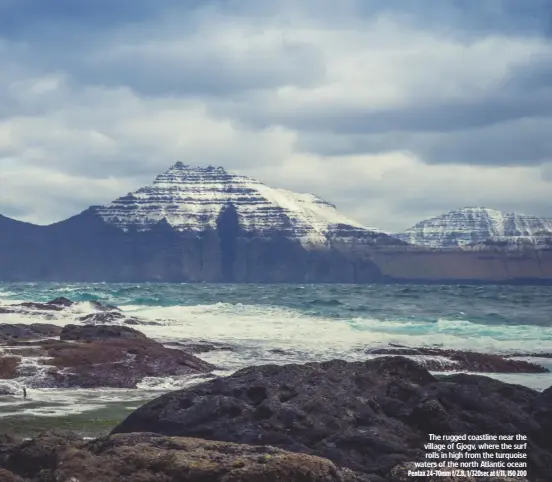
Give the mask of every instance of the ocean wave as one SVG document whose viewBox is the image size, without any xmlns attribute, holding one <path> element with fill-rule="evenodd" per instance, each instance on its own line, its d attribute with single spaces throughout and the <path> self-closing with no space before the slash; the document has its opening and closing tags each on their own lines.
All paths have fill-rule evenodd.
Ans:
<svg viewBox="0 0 552 482">
<path fill-rule="evenodd" d="M 226 342 L 254 342 L 271 347 L 291 347 L 333 353 L 340 350 L 348 352 L 361 346 L 377 346 L 395 343 L 413 346 L 436 346 L 460 349 L 478 349 L 491 352 L 512 353 L 523 351 L 552 351 L 552 327 L 542 327 L 531 325 L 487 325 L 460 319 L 416 320 L 393 319 L 387 320 L 365 317 L 358 317 L 347 319 L 337 319 L 327 316 L 313 316 L 302 311 L 278 306 L 248 305 L 224 303 L 205 305 L 161 307 L 146 307 L 138 305 L 123 306 L 123 310 L 130 315 L 157 321 L 163 326 L 141 327 L 153 336 L 161 337 L 168 340 L 190 338 Z"/>
<path fill-rule="evenodd" d="M 376 317 L 354 312 L 347 317 L 326 313 L 322 310 L 310 311 L 282 306 L 218 302 L 207 304 L 166 306 L 158 305 L 130 304 L 119 306 L 126 315 L 144 320 L 145 324 L 136 327 L 152 337 L 162 341 L 189 340 L 206 340 L 237 344 L 252 344 L 268 348 L 302 349 L 320 356 L 324 354 L 347 354 L 361 347 L 386 345 L 392 343 L 413 346 L 427 346 L 477 350 L 502 353 L 552 351 L 552 327 L 504 323 L 481 323 L 468 317 L 440 318 L 392 317 L 386 316 Z M 44 322 L 62 325 L 79 322 L 81 316 L 98 311 L 92 302 L 82 301 L 61 312 L 49 312 L 44 314 Z M 33 323 L 42 320 L 22 314 L 2 315 L 2 319 L 14 323 Z M 2 300 L 2 304 L 13 304 L 15 300 Z M 159 325 L 145 326 L 151 320 Z"/>
</svg>

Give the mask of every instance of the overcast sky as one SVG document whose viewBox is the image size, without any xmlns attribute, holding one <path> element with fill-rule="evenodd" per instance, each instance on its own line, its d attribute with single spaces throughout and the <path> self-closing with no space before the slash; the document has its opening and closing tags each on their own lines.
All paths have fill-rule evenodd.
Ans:
<svg viewBox="0 0 552 482">
<path fill-rule="evenodd" d="M 403 230 L 419 220 L 460 207 L 477 205 L 510 211 L 552 217 L 552 3 L 548 0 L 54 0 L 0 0 L 0 214 L 44 225 L 68 217 L 93 204 L 104 203 L 148 183 L 177 160 L 196 165 L 219 165 L 277 187 L 314 193 L 336 204 L 340 210 L 363 223 L 391 231 Z"/>
</svg>

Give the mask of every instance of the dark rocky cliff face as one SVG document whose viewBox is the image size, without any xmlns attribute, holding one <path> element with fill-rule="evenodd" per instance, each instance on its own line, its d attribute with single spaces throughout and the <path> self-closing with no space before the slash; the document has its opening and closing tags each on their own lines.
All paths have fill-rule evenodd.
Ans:
<svg viewBox="0 0 552 482">
<path fill-rule="evenodd" d="M 74 281 L 141 282 L 145 281 L 196 282 L 309 283 L 313 282 L 342 283 L 434 282 L 445 283 L 516 283 L 539 284 L 552 283 L 552 249 L 510 253 L 496 249 L 489 251 L 432 250 L 422 248 L 386 246 L 384 237 L 379 246 L 333 242 L 331 246 L 307 249 L 297 239 L 291 239 L 276 231 L 269 236 L 255 237 L 237 227 L 234 209 L 229 207 L 220 214 L 217 228 L 199 232 L 178 232 L 162 221 L 148 231 L 129 230 L 125 232 L 106 223 L 90 210 L 61 223 L 44 227 L 10 223 L 0 219 L 0 281 Z"/>
<path fill-rule="evenodd" d="M 235 282 L 234 270 L 237 254 L 238 237 L 240 236 L 240 228 L 238 215 L 234 205 L 230 204 L 222 209 L 217 219 L 217 230 L 220 241 L 221 264 L 222 280 L 226 282 Z"/>
<path fill-rule="evenodd" d="M 287 238 L 276 232 L 263 238 L 256 238 L 242 232 L 236 222 L 235 210 L 230 206 L 219 215 L 217 228 L 200 232 L 178 232 L 162 221 L 148 231 L 129 230 L 125 232 L 106 223 L 90 210 L 61 223 L 49 226 L 17 230 L 0 221 L 0 279 L 10 281 L 100 281 L 121 282 L 125 281 L 212 282 L 378 282 L 384 279 L 378 267 L 371 260 L 360 258 L 351 251 L 336 248 L 313 250 L 306 250 L 299 241 Z"/>
</svg>

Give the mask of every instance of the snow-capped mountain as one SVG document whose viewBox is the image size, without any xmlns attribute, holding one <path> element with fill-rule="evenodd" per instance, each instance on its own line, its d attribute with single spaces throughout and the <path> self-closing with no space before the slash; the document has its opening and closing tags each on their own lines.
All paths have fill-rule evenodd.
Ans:
<svg viewBox="0 0 552 482">
<path fill-rule="evenodd" d="M 387 234 L 370 230 L 338 213 L 334 206 L 314 196 L 275 189 L 248 178 L 228 173 L 220 168 L 192 168 L 177 163 L 152 184 L 105 206 L 93 207 L 62 221 L 46 226 L 27 224 L 0 215 L 0 281 L 97 282 L 140 283 L 146 282 L 275 283 L 465 283 L 552 284 L 552 243 L 541 249 L 516 249 L 513 253 L 510 244 L 491 243 L 491 249 L 485 248 L 485 238 L 490 232 L 496 240 L 502 234 L 517 234 L 507 240 L 540 238 L 539 230 L 549 224 L 525 217 L 508 220 L 508 216 L 489 210 L 462 210 L 459 215 L 421 224 L 418 237 L 413 233 L 405 238 L 409 241 L 428 239 L 434 245 L 461 245 L 461 249 L 423 249 L 410 245 Z M 473 247 L 463 244 L 480 240 L 484 241 Z"/>
<path fill-rule="evenodd" d="M 422 221 L 403 233 L 398 233 L 393 236 L 412 244 L 433 247 L 449 247 L 487 245 L 491 244 L 506 245 L 546 244 L 552 237 L 552 219 L 513 213 L 509 213 L 482 207 L 466 207 L 458 210 L 454 210 L 442 215 Z"/>
<path fill-rule="evenodd" d="M 376 228 L 369 228 L 339 213 L 335 206 L 311 194 L 300 194 L 282 189 L 275 189 L 249 177 L 231 173 L 220 167 L 194 167 L 178 162 L 156 178 L 152 184 L 120 198 L 104 206 L 97 206 L 92 209 L 105 221 L 126 231 L 133 229 L 145 232 L 164 220 L 175 230 L 182 232 L 201 232 L 216 228 L 219 217 L 224 208 L 232 204 L 236 211 L 240 228 L 247 233 L 253 233 L 258 237 L 268 236 L 275 232 L 290 238 L 299 239 L 304 246 L 326 245 L 331 239 L 349 240 L 370 237 L 389 237 Z"/>
</svg>

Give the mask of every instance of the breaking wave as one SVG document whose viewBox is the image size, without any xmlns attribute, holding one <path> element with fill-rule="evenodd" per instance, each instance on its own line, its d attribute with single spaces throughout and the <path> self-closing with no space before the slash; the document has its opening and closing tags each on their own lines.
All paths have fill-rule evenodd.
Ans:
<svg viewBox="0 0 552 482">
<path fill-rule="evenodd" d="M 42 318 L 21 313 L 0 314 L 0 323 L 35 323 L 41 321 L 62 326 L 71 323 L 79 323 L 82 316 L 98 311 L 95 301 L 116 305 L 129 317 L 135 317 L 140 324 L 133 326 L 151 337 L 165 343 L 183 341 L 223 343 L 233 349 L 207 352 L 198 355 L 220 368 L 215 374 L 227 374 L 249 365 L 319 361 L 332 359 L 361 360 L 368 358 L 367 349 L 392 345 L 456 349 L 508 354 L 543 352 L 552 352 L 552 320 L 548 312 L 552 303 L 552 289 L 544 287 L 462 287 L 301 285 L 253 285 L 57 284 L 5 284 L 0 284 L 0 306 L 9 306 L 24 301 L 47 301 L 62 295 L 78 303 L 63 311 L 44 313 Z M 65 391 L 63 396 L 45 388 L 33 390 L 32 399 L 45 402 L 52 411 L 36 409 L 35 415 L 57 413 L 66 409 L 67 404 L 78 404 L 72 410 L 90 410 L 98 404 L 148 398 L 151 394 L 182 388 L 210 377 L 145 378 L 136 390 Z M 17 382 L 39 387 L 41 372 L 48 365 L 29 358 L 25 363 L 23 380 L 16 380 L 10 388 L 18 397 Z M 541 389 L 552 384 L 551 374 L 501 375 L 496 377 Z"/>
</svg>

